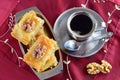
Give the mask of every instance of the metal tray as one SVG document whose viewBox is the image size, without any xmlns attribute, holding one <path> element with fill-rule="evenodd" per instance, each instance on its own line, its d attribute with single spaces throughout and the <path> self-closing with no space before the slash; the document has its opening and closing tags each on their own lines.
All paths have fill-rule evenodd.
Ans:
<svg viewBox="0 0 120 80">
<path fill-rule="evenodd" d="M 64 53 L 69 55 L 73 57 L 84 58 L 82 57 L 87 57 L 93 55 L 99 51 L 101 49 L 105 42 L 103 39 L 100 39 L 100 40 L 89 43 L 86 44 L 81 46 L 80 50 L 75 52 L 65 50 L 64 45 L 64 43 L 68 40 L 72 39 L 69 35 L 67 29 L 67 20 L 70 15 L 75 12 L 80 11 L 86 11 L 92 14 L 93 16 L 94 14 L 94 16 L 97 21 L 97 28 L 99 28 L 103 25 L 101 24 L 105 22 L 104 21 L 99 14 L 92 10 L 87 8 L 77 7 L 73 8 L 72 8 L 65 11 L 58 17 L 54 25 L 54 33 L 58 43 L 61 49 Z M 104 29 L 92 34 L 93 35 L 89 37 L 88 40 L 88 41 L 94 37 L 99 36 L 97 35 L 103 34 L 107 32 L 106 28 L 104 28 Z M 106 25 L 103 26 L 106 27 Z"/>
<path fill-rule="evenodd" d="M 60 50 L 59 50 L 55 52 L 55 55 L 58 61 L 58 65 L 52 69 L 47 70 L 43 72 L 39 73 L 34 69 L 30 66 L 30 67 L 33 71 L 36 76 L 41 80 L 43 80 L 49 78 L 58 74 L 62 72 L 63 68 L 62 57 Z M 52 28 L 49 22 L 48 21 L 39 9 L 35 7 L 30 7 L 32 8 L 28 8 L 17 13 L 16 12 L 15 22 L 17 23 L 22 16 L 27 12 L 31 10 L 35 10 L 33 11 L 37 12 L 37 16 L 38 16 L 44 19 L 45 21 L 44 25 L 45 27 L 46 32 L 50 35 L 47 35 L 51 38 L 55 39 L 56 40 L 52 31 Z M 26 46 L 19 42 L 19 45 L 21 50 L 23 54 L 24 55 L 27 51 L 27 46 Z"/>
</svg>

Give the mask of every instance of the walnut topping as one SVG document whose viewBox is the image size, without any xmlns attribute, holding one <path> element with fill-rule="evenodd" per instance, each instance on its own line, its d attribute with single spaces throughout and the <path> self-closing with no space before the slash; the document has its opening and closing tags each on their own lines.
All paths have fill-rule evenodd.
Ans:
<svg viewBox="0 0 120 80">
<path fill-rule="evenodd" d="M 27 19 L 23 24 L 22 29 L 26 31 L 27 32 L 31 32 L 35 24 L 35 22 L 34 21 L 30 21 L 30 19 Z"/>
<path fill-rule="evenodd" d="M 38 45 L 34 48 L 33 55 L 33 57 L 40 58 L 43 56 L 46 50 L 46 46 L 42 45 L 44 46 Z"/>
</svg>

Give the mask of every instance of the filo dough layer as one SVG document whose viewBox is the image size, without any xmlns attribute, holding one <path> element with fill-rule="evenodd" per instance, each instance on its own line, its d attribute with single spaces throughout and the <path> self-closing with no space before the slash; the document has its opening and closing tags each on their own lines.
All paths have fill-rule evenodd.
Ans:
<svg viewBox="0 0 120 80">
<path fill-rule="evenodd" d="M 51 54 L 54 54 L 56 50 L 58 50 L 59 49 L 57 45 L 56 41 L 52 40 L 54 39 L 49 39 L 48 37 L 44 35 L 40 35 L 38 39 L 37 40 L 28 51 L 24 56 L 24 60 L 26 63 L 34 68 L 39 72 L 41 72 L 48 68 L 49 67 L 53 65 L 51 64 L 55 64 L 53 63 L 57 62 L 55 56 Z M 39 58 L 38 58 L 34 56 L 33 55 L 35 49 L 37 45 L 41 45 L 46 47 L 46 49 L 43 56 Z M 55 61 L 52 61 L 53 60 Z"/>
</svg>

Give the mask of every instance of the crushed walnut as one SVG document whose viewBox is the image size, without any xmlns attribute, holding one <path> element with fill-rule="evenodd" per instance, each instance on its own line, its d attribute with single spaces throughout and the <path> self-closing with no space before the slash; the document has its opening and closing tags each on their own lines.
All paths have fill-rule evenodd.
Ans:
<svg viewBox="0 0 120 80">
<path fill-rule="evenodd" d="M 103 64 L 99 64 L 95 62 L 90 63 L 86 66 L 88 74 L 97 74 L 101 72 L 107 74 L 105 73 L 109 73 L 112 68 L 112 67 L 107 61 L 103 60 L 100 62 Z"/>
<path fill-rule="evenodd" d="M 34 48 L 33 55 L 33 57 L 40 58 L 43 56 L 46 50 L 46 46 L 42 45 L 44 46 L 38 45 Z"/>
<path fill-rule="evenodd" d="M 27 32 L 31 32 L 35 24 L 35 22 L 30 20 L 31 19 L 27 19 L 23 24 L 22 29 L 26 31 Z"/>
</svg>

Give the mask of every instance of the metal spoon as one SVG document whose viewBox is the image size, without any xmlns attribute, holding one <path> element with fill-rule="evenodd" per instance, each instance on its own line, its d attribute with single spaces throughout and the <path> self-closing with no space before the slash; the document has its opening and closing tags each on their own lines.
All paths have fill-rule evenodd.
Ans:
<svg viewBox="0 0 120 80">
<path fill-rule="evenodd" d="M 66 50 L 73 51 L 78 51 L 80 48 L 80 46 L 85 44 L 88 43 L 102 39 L 106 39 L 112 36 L 114 34 L 111 32 L 107 32 L 106 34 L 102 34 L 101 36 L 96 37 L 91 40 L 87 42 L 86 41 L 78 42 L 74 40 L 69 40 L 64 43 L 64 46 Z"/>
</svg>

